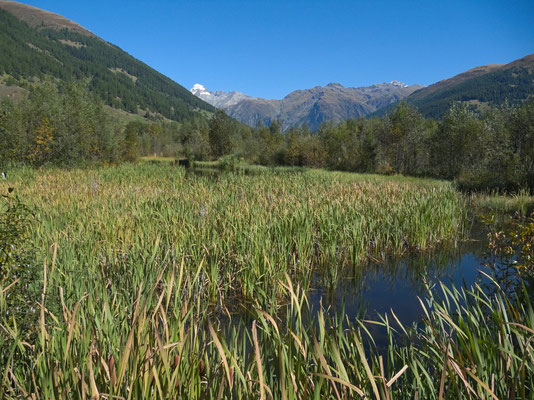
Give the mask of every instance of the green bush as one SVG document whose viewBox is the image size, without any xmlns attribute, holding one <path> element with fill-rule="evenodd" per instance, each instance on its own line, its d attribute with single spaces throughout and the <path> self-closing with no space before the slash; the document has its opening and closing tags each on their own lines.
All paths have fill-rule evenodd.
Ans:
<svg viewBox="0 0 534 400">
<path fill-rule="evenodd" d="M 242 160 L 234 155 L 226 155 L 228 156 L 221 157 L 219 160 L 219 168 L 225 171 L 236 171 L 241 163 L 242 163 Z"/>
<path fill-rule="evenodd" d="M 489 252 L 485 264 L 498 279 L 501 286 L 505 291 L 522 293 L 523 284 L 530 294 L 534 293 L 534 213 L 529 217 L 521 217 L 521 216 L 502 226 L 496 223 L 493 216 L 486 218 L 486 224 L 489 228 L 488 239 L 488 248 Z"/>
</svg>

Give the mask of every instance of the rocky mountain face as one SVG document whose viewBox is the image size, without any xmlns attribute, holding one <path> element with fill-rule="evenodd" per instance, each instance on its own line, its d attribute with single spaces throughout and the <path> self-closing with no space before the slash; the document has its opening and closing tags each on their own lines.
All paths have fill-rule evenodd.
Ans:
<svg viewBox="0 0 534 400">
<path fill-rule="evenodd" d="M 271 100 L 252 97 L 239 92 L 210 92 L 203 85 L 195 84 L 191 91 L 196 96 L 218 108 L 222 109 L 230 116 L 251 126 L 261 121 L 268 126 L 274 119 L 280 120 L 284 129 L 306 123 L 312 131 L 317 129 L 321 123 L 330 121 L 337 122 L 368 115 L 381 108 L 403 99 L 424 86 L 418 85 L 409 86 L 401 82 L 393 81 L 389 83 L 381 83 L 366 87 L 345 87 L 338 83 L 331 83 L 325 86 L 317 86 L 310 89 L 293 91 L 281 100 Z"/>
<path fill-rule="evenodd" d="M 191 90 L 190 89 L 191 93 L 210 104 L 218 108 L 225 109 L 232 106 L 236 104 L 240 101 L 246 99 L 252 99 L 252 97 L 239 92 L 234 91 L 230 92 L 219 91 L 211 92 L 206 89 L 203 85 L 199 84 L 195 84 Z"/>
</svg>

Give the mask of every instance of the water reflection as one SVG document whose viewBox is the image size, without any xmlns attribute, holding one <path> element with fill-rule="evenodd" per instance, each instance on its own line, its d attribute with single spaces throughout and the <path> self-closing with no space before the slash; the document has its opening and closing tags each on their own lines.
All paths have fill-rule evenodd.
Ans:
<svg viewBox="0 0 534 400">
<path fill-rule="evenodd" d="M 423 312 L 418 297 L 425 297 L 428 286 L 437 286 L 441 282 L 448 287 L 465 285 L 469 286 L 482 278 L 478 271 L 482 268 L 484 249 L 483 241 L 473 240 L 460 244 L 456 249 L 442 249 L 431 254 L 420 254 L 400 259 L 390 259 L 385 262 L 360 266 L 339 279 L 334 289 L 328 289 L 320 276 L 316 276 L 314 288 L 310 293 L 310 301 L 314 309 L 318 309 L 321 305 L 329 310 L 330 314 L 337 314 L 342 307 L 350 321 L 361 315 L 368 319 L 375 319 L 393 309 L 396 315 L 403 324 L 410 325 L 422 318 Z"/>
</svg>

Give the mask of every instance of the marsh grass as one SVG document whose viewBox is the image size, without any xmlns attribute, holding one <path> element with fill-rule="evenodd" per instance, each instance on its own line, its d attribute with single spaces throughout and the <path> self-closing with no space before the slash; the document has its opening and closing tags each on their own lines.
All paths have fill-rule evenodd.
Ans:
<svg viewBox="0 0 534 400">
<path fill-rule="evenodd" d="M 495 193 L 483 194 L 474 194 L 471 199 L 475 207 L 483 213 L 492 213 L 512 215 L 513 213 L 517 213 L 522 216 L 527 216 L 534 211 L 534 196 L 532 196 L 528 190 L 519 190 L 518 192 L 507 195 Z"/>
<path fill-rule="evenodd" d="M 284 315 L 273 315 L 258 307 L 250 308 L 249 320 L 238 318 L 222 325 L 203 311 L 202 304 L 189 295 L 191 285 L 199 284 L 186 277 L 184 263 L 179 263 L 137 289 L 137 294 L 131 298 L 113 294 L 104 286 L 96 286 L 91 293 L 81 293 L 68 285 L 56 287 L 62 307 L 53 312 L 48 306 L 52 300 L 46 294 L 59 269 L 53 262 L 45 265 L 38 340 L 33 344 L 17 340 L 20 333 L 12 329 L 13 340 L 2 377 L 2 398 L 67 398 L 262 398 L 291 399 L 326 398 L 341 399 L 360 398 L 393 399 L 531 398 L 534 377 L 532 351 L 534 313 L 529 302 L 519 303 L 509 300 L 498 290 L 490 297 L 477 285 L 472 290 L 442 288 L 443 297 L 438 299 L 429 291 L 420 304 L 426 315 L 419 326 L 403 326 L 392 311 L 379 321 L 346 320 L 342 317 L 328 316 L 322 310 L 313 315 L 317 323 L 307 324 L 309 308 L 305 292 L 287 276 L 278 283 L 289 299 Z M 384 328 L 390 343 L 385 354 L 377 353 L 367 332 L 370 323 Z M 65 294 L 74 289 L 69 307 Z"/>
<path fill-rule="evenodd" d="M 3 373 L 1 397 L 70 398 L 241 398 L 352 398 L 362 393 L 369 397 L 402 398 L 407 393 L 418 393 L 419 398 L 432 398 L 439 390 L 437 384 L 445 368 L 444 385 L 468 394 L 466 383 L 480 396 L 490 382 L 481 356 L 493 357 L 499 372 L 524 374 L 489 386 L 491 390 L 511 390 L 530 385 L 531 350 L 530 335 L 532 312 L 475 293 L 455 292 L 430 315 L 425 330 L 411 331 L 406 327 L 394 327 L 413 339 L 411 347 L 394 344 L 394 330 L 387 317 L 381 322 L 392 339 L 387 358 L 371 352 L 364 321 L 347 321 L 341 316 L 310 312 L 307 296 L 314 272 L 334 277 L 344 268 L 357 268 L 368 259 L 424 251 L 464 237 L 467 217 L 465 199 L 446 183 L 424 183 L 356 175 L 339 177 L 312 171 L 286 174 L 271 170 L 257 175 L 223 174 L 213 177 L 187 175 L 184 169 L 161 163 L 103 168 L 63 170 L 14 170 L 9 173 L 9 183 L 36 214 L 37 222 L 31 230 L 32 244 L 38 251 L 43 267 L 37 339 L 29 343 L 17 326 L 2 324 Z M 453 308 L 470 298 L 481 298 L 480 311 Z M 445 342 L 442 336 L 463 338 L 469 328 L 472 342 Z M 491 323 L 509 331 L 512 337 L 496 337 Z M 5 308 L 8 291 L 17 287 L 1 287 L 0 306 Z M 488 323 L 485 308 L 495 311 Z"/>
<path fill-rule="evenodd" d="M 414 185 L 397 181 L 375 181 L 365 177 L 357 181 L 338 180 L 335 176 L 311 173 L 288 174 L 273 172 L 252 176 L 221 174 L 214 177 L 186 175 L 184 169 L 165 165 L 140 164 L 88 170 L 46 170 L 30 172 L 26 170 L 14 172 L 10 183 L 37 213 L 37 223 L 32 234 L 35 246 L 43 253 L 53 242 L 59 246 L 57 265 L 65 274 L 64 279 L 97 280 L 124 287 L 130 281 L 137 286 L 150 270 L 160 271 L 173 260 L 184 258 L 186 274 L 192 274 L 202 265 L 196 278 L 205 283 L 198 294 L 204 300 L 224 304 L 227 298 L 252 299 L 275 308 L 283 293 L 277 283 L 286 273 L 307 289 L 314 269 L 334 276 L 344 267 L 357 267 L 369 258 L 380 259 L 388 255 L 401 255 L 407 252 L 428 250 L 445 242 L 453 242 L 464 237 L 467 217 L 463 198 L 449 186 Z"/>
</svg>

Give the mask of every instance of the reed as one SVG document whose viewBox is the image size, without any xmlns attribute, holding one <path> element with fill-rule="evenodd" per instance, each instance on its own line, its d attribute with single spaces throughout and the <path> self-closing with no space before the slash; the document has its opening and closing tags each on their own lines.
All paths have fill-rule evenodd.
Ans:
<svg viewBox="0 0 534 400">
<path fill-rule="evenodd" d="M 110 168 L 30 171 L 24 170 L 9 173 L 16 178 L 9 183 L 37 214 L 37 222 L 32 233 L 34 243 L 42 255 L 53 242 L 59 245 L 57 265 L 65 273 L 62 279 L 83 281 L 83 286 L 101 281 L 125 290 L 137 285 L 153 272 L 168 267 L 167 263 L 184 259 L 186 276 L 191 275 L 203 283 L 197 294 L 204 300 L 224 304 L 230 298 L 262 299 L 262 305 L 276 306 L 283 293 L 277 283 L 287 273 L 308 289 L 312 270 L 321 270 L 334 276 L 343 267 L 357 267 L 370 258 L 379 259 L 387 255 L 400 255 L 409 251 L 426 251 L 444 242 L 453 242 L 464 237 L 466 222 L 465 200 L 448 185 L 422 185 L 362 177 L 352 181 L 322 174 L 269 172 L 259 175 L 222 174 L 216 177 L 187 176 L 183 169 L 165 165 L 140 164 Z"/>
<path fill-rule="evenodd" d="M 489 296 L 478 285 L 470 290 L 441 288 L 441 298 L 429 290 L 421 305 L 426 315 L 419 325 L 403 326 L 392 312 L 378 321 L 348 320 L 320 312 L 304 317 L 310 312 L 305 292 L 287 276 L 278 283 L 290 300 L 282 313 L 272 315 L 257 307 L 251 307 L 246 317 L 217 318 L 204 312 L 199 302 L 187 296 L 187 282 L 182 277 L 184 264 L 180 263 L 159 275 L 154 283 L 139 286 L 136 296 L 129 299 L 113 294 L 104 286 L 83 294 L 70 309 L 62 295 L 70 288 L 58 287 L 63 307 L 54 312 L 48 308 L 50 300 L 47 294 L 49 284 L 59 272 L 55 265 L 46 266 L 38 340 L 33 344 L 19 341 L 17 332 L 13 332 L 13 340 L 2 377 L 2 398 L 33 397 L 38 398 L 253 398 L 299 399 L 316 398 L 436 399 L 489 398 L 531 398 L 534 381 L 534 363 L 532 341 L 534 330 L 534 312 L 529 301 L 522 303 L 508 300 L 495 282 L 495 293 Z M 370 323 L 386 329 L 390 344 L 385 352 L 377 351 L 368 330 Z M 313 324 L 305 322 L 311 317 L 317 321 Z"/>
<path fill-rule="evenodd" d="M 466 200 L 447 183 L 319 173 L 315 171 L 263 171 L 259 175 L 221 174 L 214 177 L 195 176 L 169 164 L 145 164 L 87 169 L 61 170 L 35 170 L 20 168 L 10 171 L 10 182 L 0 184 L 0 192 L 9 184 L 37 215 L 30 236 L 43 267 L 35 333 L 31 340 L 13 324 L 2 321 L 3 372 L 1 398 L 31 397 L 42 398 L 137 398 L 351 398 L 364 394 L 368 397 L 402 398 L 401 393 L 437 394 L 435 377 L 444 375 L 444 388 L 457 387 L 464 394 L 464 379 L 476 393 L 482 393 L 490 378 L 467 348 L 451 346 L 446 353 L 429 334 L 436 329 L 441 334 L 464 328 L 453 309 L 436 309 L 423 336 L 420 330 L 401 329 L 415 338 L 411 347 L 394 343 L 394 330 L 386 319 L 380 322 L 391 336 L 392 344 L 382 359 L 369 343 L 366 323 L 310 311 L 306 294 L 317 271 L 334 278 L 342 268 L 358 268 L 367 260 L 414 251 L 424 251 L 463 238 L 467 219 Z M 510 332 L 524 340 L 532 326 L 528 312 L 499 308 L 494 299 L 485 299 L 497 317 L 520 325 L 505 325 Z M 531 358 L 522 356 L 532 348 L 527 338 L 518 349 L 505 342 L 491 350 L 502 359 L 501 346 L 511 355 L 505 365 L 509 372 L 529 372 Z M 507 383 L 493 383 L 492 391 L 529 385 L 529 374 Z M 489 329 L 471 340 L 484 352 L 484 340 L 497 340 Z M 17 286 L 1 287 L 0 306 L 5 308 L 5 299 Z M 452 293 L 451 298 L 482 296 L 477 291 Z M 486 323 L 481 313 L 468 309 L 476 320 L 478 324 Z M 420 370 L 424 365 L 427 377 Z"/>
</svg>

